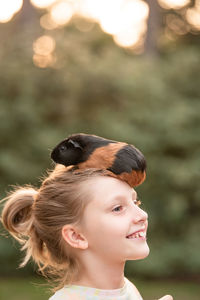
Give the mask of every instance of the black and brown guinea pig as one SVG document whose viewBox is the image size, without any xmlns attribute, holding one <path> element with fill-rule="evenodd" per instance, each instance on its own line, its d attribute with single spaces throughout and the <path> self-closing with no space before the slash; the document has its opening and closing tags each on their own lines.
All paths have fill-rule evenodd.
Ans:
<svg viewBox="0 0 200 300">
<path fill-rule="evenodd" d="M 63 140 L 55 147 L 51 153 L 51 157 L 54 162 L 67 166 L 74 166 L 77 170 L 92 168 L 102 169 L 107 170 L 109 176 L 117 178 L 126 182 L 132 187 L 139 185 L 145 180 L 146 174 L 146 162 L 142 153 L 134 146 L 123 142 L 119 142 L 107 139 L 94 135 L 80 133 L 78 134 L 74 134 Z"/>
</svg>

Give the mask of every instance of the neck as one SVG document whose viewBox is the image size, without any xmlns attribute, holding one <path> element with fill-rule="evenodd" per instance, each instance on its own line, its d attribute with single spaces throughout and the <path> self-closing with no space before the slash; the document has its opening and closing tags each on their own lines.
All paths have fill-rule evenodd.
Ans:
<svg viewBox="0 0 200 300">
<path fill-rule="evenodd" d="M 112 262 L 110 259 L 109 261 L 105 261 L 105 259 L 99 258 L 94 257 L 90 255 L 89 260 L 84 255 L 84 259 L 80 259 L 80 267 L 79 276 L 76 281 L 75 281 L 71 284 L 77 285 L 86 286 L 98 289 L 118 289 L 123 287 L 124 285 L 124 270 L 125 262 Z"/>
</svg>

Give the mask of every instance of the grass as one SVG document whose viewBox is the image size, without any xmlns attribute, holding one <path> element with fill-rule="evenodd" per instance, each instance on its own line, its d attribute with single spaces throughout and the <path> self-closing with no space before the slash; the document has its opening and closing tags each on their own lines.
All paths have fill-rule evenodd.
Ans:
<svg viewBox="0 0 200 300">
<path fill-rule="evenodd" d="M 189 282 L 171 281 L 150 281 L 136 280 L 132 280 L 135 284 L 141 293 L 144 300 L 151 300 L 158 299 L 163 296 L 167 294 L 171 294 L 175 300 L 200 300 L 200 285 L 196 283 Z M 0 278 L 0 300 L 6 300 L 4 299 L 15 300 L 48 300 L 51 295 L 48 291 L 48 287 L 40 285 L 46 282 L 42 280 L 37 278 L 26 278 L 24 279 L 20 278 L 18 279 L 14 278 L 4 279 Z"/>
</svg>

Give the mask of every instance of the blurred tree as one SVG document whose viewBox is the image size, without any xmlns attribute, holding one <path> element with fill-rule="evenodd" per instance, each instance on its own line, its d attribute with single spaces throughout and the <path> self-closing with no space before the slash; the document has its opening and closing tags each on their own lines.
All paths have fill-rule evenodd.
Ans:
<svg viewBox="0 0 200 300">
<path fill-rule="evenodd" d="M 199 112 L 200 106 L 199 73 L 200 73 L 198 35 L 193 40 L 190 32 L 179 37 L 185 42 L 190 38 L 191 44 L 184 48 L 182 43 L 177 43 L 178 39 L 170 40 L 170 45 L 163 43 L 161 57 L 152 61 L 139 56 L 133 56 L 131 52 L 118 47 L 114 43 L 112 37 L 103 33 L 97 23 L 88 32 L 81 32 L 77 27 L 78 17 L 74 17 L 68 25 L 51 31 L 36 28 L 35 23 L 39 24 L 39 13 L 32 29 L 35 34 L 50 34 L 56 45 L 54 50 L 55 62 L 49 67 L 36 67 L 32 61 L 33 52 L 32 47 L 33 39 L 32 30 L 24 25 L 15 34 L 9 35 L 6 41 L 0 48 L 0 80 L 1 84 L 0 95 L 0 166 L 1 184 L 0 189 L 2 197 L 12 184 L 31 184 L 40 185 L 37 178 L 44 175 L 45 169 L 53 167 L 49 155 L 52 147 L 69 134 L 77 132 L 94 133 L 108 138 L 130 142 L 141 148 L 147 158 L 148 166 L 147 182 L 137 189 L 144 203 L 144 207 L 149 213 L 149 241 L 151 249 L 150 257 L 143 262 L 134 263 L 135 272 L 147 276 L 185 276 L 198 277 L 200 265 L 199 256 L 200 239 L 199 234 L 200 191 L 199 187 L 200 173 L 200 144 L 199 140 L 200 124 Z M 13 271 L 13 266 L 19 259 L 19 253 L 10 241 L 1 237 L 0 252 L 1 275 Z M 174 11 L 166 11 L 166 26 L 170 25 L 175 12 L 176 21 L 182 10 Z M 18 15 L 10 23 L 0 25 L 1 32 L 15 27 Z M 157 53 L 155 36 L 149 47 L 153 53 Z M 131 262 L 129 272 L 133 272 L 133 267 Z M 161 33 L 167 34 L 162 28 Z"/>
<path fill-rule="evenodd" d="M 146 37 L 144 40 L 144 53 L 150 56 L 156 56 L 166 51 L 178 43 L 187 43 L 192 41 L 192 43 L 199 43 L 198 35 L 200 28 L 199 23 L 200 13 L 199 2 L 194 0 L 183 2 L 179 6 L 171 1 L 167 2 L 167 0 L 143 0 L 149 5 L 149 17 L 147 23 L 147 28 Z M 9 23 L 12 25 L 4 24 L 0 26 L 0 32 L 3 27 L 3 32 L 6 32 L 8 28 L 12 27 L 14 33 L 20 23 L 24 27 L 32 28 L 35 33 L 33 38 L 43 32 L 51 34 L 51 31 L 40 27 L 40 18 L 47 13 L 46 9 L 36 9 L 30 2 L 30 0 L 25 0 L 21 11 Z M 65 24 L 67 25 L 59 26 L 53 30 L 59 31 L 69 24 Z M 139 40 L 138 44 L 141 52 L 141 40 Z M 5 36 L 11 36 L 9 33 Z M 32 26 L 32 21 L 35 25 Z M 113 6 L 115 5 L 113 1 Z"/>
<path fill-rule="evenodd" d="M 23 27 L 24 26 L 33 26 L 33 22 L 37 27 L 37 15 L 38 15 L 36 10 L 31 3 L 30 0 L 24 0 L 22 8 L 18 15 L 15 17 L 18 19 L 18 23 L 20 23 L 22 27 L 21 28 L 22 31 Z"/>
<path fill-rule="evenodd" d="M 144 261 L 134 264 L 134 269 L 138 274 L 157 277 L 166 276 L 199 276 L 199 248 L 200 244 L 199 231 L 199 215 L 200 145 L 199 141 L 200 121 L 199 114 L 200 106 L 199 75 L 200 71 L 199 58 L 199 49 L 196 45 L 183 49 L 181 48 L 156 60 L 152 61 L 131 55 L 115 45 L 111 37 L 103 33 L 97 24 L 88 32 L 82 33 L 74 26 L 77 20 L 73 19 L 71 24 L 61 30 L 51 32 L 56 42 L 56 60 L 53 67 L 41 69 L 32 64 L 32 52 L 29 47 L 24 47 L 24 42 L 29 43 L 32 38 L 27 32 L 20 32 L 10 41 L 9 46 L 0 47 L 0 69 L 4 71 L 0 73 L 1 88 L 0 93 L 0 154 L 1 196 L 10 189 L 9 185 L 31 183 L 39 186 L 38 178 L 44 175 L 45 169 L 53 167 L 49 156 L 51 147 L 69 134 L 77 132 L 93 133 L 117 140 L 127 141 L 141 148 L 147 159 L 148 165 L 147 182 L 137 189 L 144 203 L 144 208 L 149 212 L 149 241 L 152 255 Z M 19 255 L 11 243 L 1 237 L 0 247 L 1 273 L 9 272 Z M 129 271 L 133 273 L 133 267 L 131 262 Z"/>
<path fill-rule="evenodd" d="M 158 38 L 161 34 L 162 22 L 162 17 L 161 19 L 162 14 L 160 6 L 159 6 L 157 1 L 153 0 L 147 0 L 146 2 L 148 3 L 149 7 L 149 15 L 147 23 L 147 31 L 145 40 L 144 45 L 144 54 L 146 54 L 149 56 L 158 56 L 159 52 L 158 45 Z"/>
<path fill-rule="evenodd" d="M 167 6 L 167 0 L 166 5 L 162 6 L 160 5 L 161 1 L 146 0 L 149 6 L 149 16 L 147 24 L 147 32 L 145 41 L 144 46 L 144 53 L 150 56 L 158 56 L 160 52 L 166 52 L 167 48 L 169 48 L 165 46 L 173 45 L 179 43 L 186 43 L 191 40 L 195 43 L 199 44 L 199 39 L 196 37 L 199 33 L 199 27 L 194 25 L 196 20 L 194 18 L 194 24 L 190 23 L 187 16 L 189 10 L 197 11 L 195 12 L 200 15 L 197 1 L 191 0 L 185 5 L 178 7 L 175 4 L 171 6 L 173 7 Z"/>
</svg>

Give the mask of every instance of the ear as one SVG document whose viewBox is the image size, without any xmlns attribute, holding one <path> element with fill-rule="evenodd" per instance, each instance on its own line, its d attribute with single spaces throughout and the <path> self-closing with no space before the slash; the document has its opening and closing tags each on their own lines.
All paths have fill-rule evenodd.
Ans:
<svg viewBox="0 0 200 300">
<path fill-rule="evenodd" d="M 68 142 L 70 144 L 75 148 L 80 148 L 82 151 L 82 148 L 78 142 L 74 141 L 71 139 L 69 139 Z"/>
<path fill-rule="evenodd" d="M 83 250 L 88 248 L 88 242 L 86 238 L 78 231 L 78 229 L 73 226 L 69 224 L 63 226 L 62 231 L 62 236 L 63 238 L 71 247 L 76 248 L 83 249 Z"/>
</svg>

